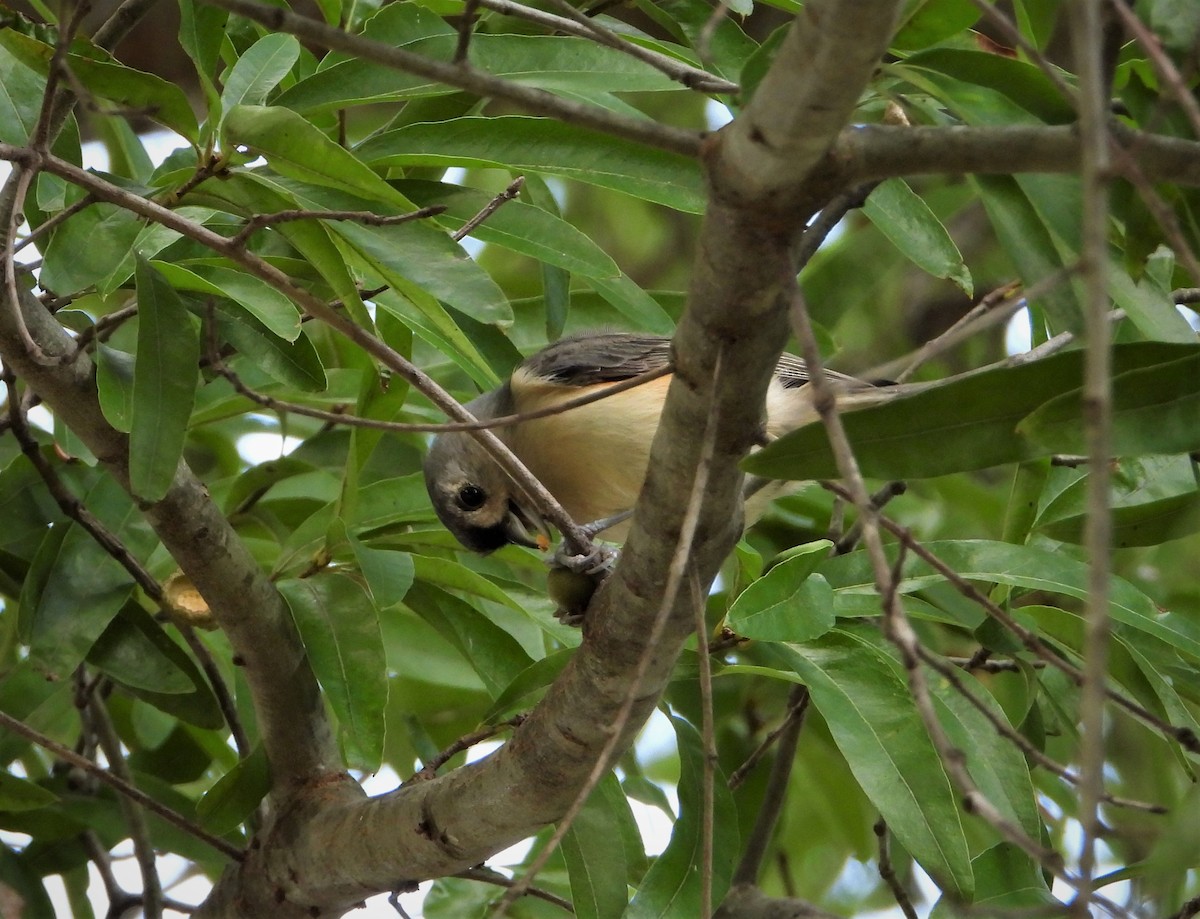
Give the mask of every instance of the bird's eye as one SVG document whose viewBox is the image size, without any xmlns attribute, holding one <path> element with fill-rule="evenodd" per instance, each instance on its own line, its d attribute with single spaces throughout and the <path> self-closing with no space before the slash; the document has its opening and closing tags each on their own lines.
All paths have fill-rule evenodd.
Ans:
<svg viewBox="0 0 1200 919">
<path fill-rule="evenodd" d="M 482 487 L 472 484 L 466 484 L 458 491 L 457 498 L 457 502 L 462 509 L 468 511 L 472 511 L 477 510 L 484 505 L 487 499 L 487 494 Z"/>
</svg>

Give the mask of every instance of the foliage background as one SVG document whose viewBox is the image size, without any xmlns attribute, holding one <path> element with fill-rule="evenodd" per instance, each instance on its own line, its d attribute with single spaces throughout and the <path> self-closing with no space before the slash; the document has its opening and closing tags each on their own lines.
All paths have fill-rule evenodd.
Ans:
<svg viewBox="0 0 1200 919">
<path fill-rule="evenodd" d="M 427 435 L 351 427 L 250 401 L 238 385 L 301 406 L 389 421 L 438 423 L 444 417 L 412 385 L 248 264 L 254 255 L 465 400 L 501 381 L 523 356 L 566 332 L 605 326 L 669 334 L 684 307 L 706 196 L 699 160 L 677 148 L 713 114 L 706 97 L 615 49 L 479 5 L 468 53 L 476 67 L 551 98 L 481 93 L 305 42 L 214 6 L 181 0 L 180 42 L 196 73 L 197 94 L 119 62 L 74 30 L 73 10 L 34 6 L 35 20 L 10 15 L 0 36 L 0 143 L 19 168 L 4 198 L 41 253 L 36 292 L 94 364 L 95 411 L 38 384 L 4 337 L 7 422 L 0 433 L 0 711 L 111 770 L 184 818 L 183 828 L 141 811 L 94 777 L 13 733 L 4 734 L 0 826 L 29 838 L 2 851 L 0 881 L 30 916 L 50 915 L 42 878 L 60 874 L 76 914 L 89 915 L 87 866 L 127 837 L 135 841 L 144 893 L 108 889 L 112 902 L 161 909 L 152 850 L 180 854 L 211 879 L 238 873 L 196 826 L 240 852 L 253 837 L 283 849 L 302 780 L 343 764 L 363 774 L 388 764 L 405 780 L 461 738 L 530 710 L 582 640 L 554 619 L 541 558 L 513 548 L 484 559 L 461 553 L 431 514 L 419 470 Z M 745 535 L 707 601 L 707 638 L 715 642 L 711 738 L 706 738 L 696 643 L 683 652 L 661 702 L 678 734 L 678 750 L 629 752 L 603 781 L 535 883 L 590 916 L 697 915 L 706 884 L 719 899 L 732 880 L 849 916 L 915 897 L 920 911 L 950 916 L 958 904 L 1063 910 L 1072 887 L 1051 881 L 1058 854 L 1077 888 L 1087 792 L 1049 767 L 1090 768 L 1080 745 L 1085 691 L 908 551 L 900 590 L 922 646 L 939 659 L 978 664 L 961 677 L 986 710 L 1026 741 L 1023 753 L 943 678 L 928 670 L 937 714 L 978 787 L 1042 860 L 968 812 L 921 718 L 902 659 L 885 637 L 866 551 L 825 557 L 844 508 L 809 481 Z M 1032 375 L 1005 360 L 1002 319 L 1020 304 L 1000 296 L 963 342 L 922 361 L 915 379 L 935 381 L 997 363 L 999 370 L 846 422 L 871 485 L 903 476 L 910 487 L 885 510 L 1071 666 L 1085 661 L 1087 464 L 1051 465 L 1050 454 L 1084 454 L 1079 397 L 1033 413 L 1079 385 L 1086 296 L 1080 273 L 1082 183 L 1013 145 L 1010 176 L 956 162 L 881 184 L 814 257 L 800 279 L 823 351 L 839 369 L 889 378 L 989 292 L 1015 281 L 1037 292 L 1029 301 L 1033 343 L 1066 346 Z M 1197 889 L 1196 703 L 1200 694 L 1195 334 L 1177 308 L 1197 282 L 1194 176 L 1114 182 L 1105 230 L 1111 258 L 1116 387 L 1131 403 L 1116 414 L 1111 645 L 1106 684 L 1142 714 L 1113 702 L 1104 714 L 1100 864 L 1100 892 L 1127 915 L 1194 915 Z M 957 0 L 904 3 L 889 48 L 851 116 L 852 123 L 1051 129 L 1076 118 L 1060 84 L 1077 87 L 1067 4 L 1030 0 L 995 7 Z M 291 612 L 280 627 L 302 641 L 259 648 L 287 695 L 292 667 L 312 666 L 323 693 L 280 713 L 255 703 L 245 638 L 183 626 L 160 612 L 188 598 L 161 528 L 181 456 Z M 739 115 L 799 10 L 793 1 L 733 5 L 723 18 L 699 0 L 672 0 L 591 11 L 623 40 L 713 75 L 714 96 Z M 1120 125 L 1195 142 L 1198 11 L 1159 0 L 1135 7 L 1156 46 L 1129 25 L 1109 25 L 1107 73 Z M 462 3 L 325 3 L 306 13 L 439 62 L 454 59 Z M 798 479 L 835 476 L 824 437 L 815 427 L 758 455 L 756 471 Z M 411 854 L 394 853 L 379 870 L 393 881 L 364 891 L 312 872 L 287 897 L 331 911 L 410 879 Z M 499 894 L 479 872 L 439 879 L 424 903 L 425 916 L 483 915 Z M 441 203 L 445 212 L 392 227 L 331 218 L 246 225 L 247 219 L 291 209 L 399 214 Z M 630 799 L 679 816 L 667 854 L 647 860 L 631 820 Z M 78 164 L 84 134 L 102 139 L 111 161 L 96 180 L 19 151 Z M 156 166 L 134 131 L 149 120 L 179 132 L 180 149 Z M 471 260 L 450 237 L 521 174 L 525 185 L 474 230 Z M 732 791 L 724 783 L 782 726 L 792 726 L 795 760 L 772 747 Z M 263 432 L 299 444 L 283 458 L 252 462 L 238 444 Z M 577 103 L 613 121 L 608 135 L 559 119 Z M 716 750 L 712 818 L 703 819 L 707 742 Z M 123 442 L 128 461 L 94 453 L 100 426 Z M 271 747 L 280 714 L 312 742 Z M 912 884 L 914 858 L 939 888 L 936 906 Z M 164 226 L 170 212 L 241 246 Z M 509 913 L 549 916 L 561 907 L 526 897 Z M 43 101 L 67 90 L 81 101 L 65 118 Z M 23 432 L 22 416 L 44 397 L 46 425 Z M 91 380 L 94 366 L 80 355 L 62 363 Z M 697 871 L 707 837 L 714 848 L 712 871 Z M 648 143 L 632 139 L 623 119 L 646 126 Z M 766 854 L 745 843 L 775 828 Z M 663 794 L 678 782 L 680 814 Z M 36 288 L 23 272 L 8 287 Z"/>
</svg>

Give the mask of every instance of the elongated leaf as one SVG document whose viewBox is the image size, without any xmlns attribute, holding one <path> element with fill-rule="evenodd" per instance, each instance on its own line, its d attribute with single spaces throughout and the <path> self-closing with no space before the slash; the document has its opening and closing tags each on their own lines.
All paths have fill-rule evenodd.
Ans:
<svg viewBox="0 0 1200 919">
<path fill-rule="evenodd" d="M 680 812 L 667 847 L 644 877 L 625 915 L 629 919 L 657 919 L 699 915 L 701 884 L 700 870 L 704 821 L 702 817 L 702 785 L 703 763 L 707 757 L 700 735 L 693 726 L 681 718 L 673 717 L 680 759 L 680 779 L 679 786 Z M 739 843 L 735 804 L 720 770 L 716 768 L 714 778 L 714 797 L 712 838 L 713 856 L 712 903 L 719 903 L 728 888 L 735 864 Z"/>
<path fill-rule="evenodd" d="M 951 280 L 969 297 L 973 296 L 973 284 L 970 273 L 962 258 L 961 254 L 943 225 L 920 197 L 916 195 L 904 180 L 896 178 L 881 183 L 869 196 L 863 206 L 863 212 L 880 231 L 911 261 L 932 276 Z"/>
<path fill-rule="evenodd" d="M 629 804 L 615 775 L 610 773 L 598 784 L 563 839 L 562 848 L 571 884 L 571 899 L 575 914 L 583 919 L 615 919 L 623 914 L 628 901 L 627 888 L 630 866 L 645 856 L 640 850 L 627 852 L 626 847 L 640 838 Z"/>
<path fill-rule="evenodd" d="M 919 478 L 982 468 L 1070 450 L 1035 442 L 1018 434 L 1018 423 L 1042 404 L 1078 387 L 1082 372 L 1082 354 L 1068 351 L 1034 363 L 982 372 L 874 407 L 845 414 L 844 424 L 863 473 L 878 478 Z M 743 462 L 748 472 L 778 478 L 812 479 L 836 476 L 837 471 L 823 426 L 812 425 L 783 436 Z M 1114 368 L 1119 372 L 1197 357 L 1196 346 L 1141 343 L 1115 347 L 1113 354 Z"/>
<path fill-rule="evenodd" d="M 217 310 L 221 335 L 235 346 L 243 356 L 279 382 L 309 393 L 326 392 L 328 380 L 319 355 L 307 334 L 301 332 L 294 341 L 288 342 L 271 333 L 256 319 L 240 310 L 230 308 L 227 301 L 217 301 Z"/>
<path fill-rule="evenodd" d="M 376 609 L 365 589 L 349 576 L 334 572 L 323 572 L 309 578 L 283 580 L 279 585 L 280 592 L 288 603 L 312 665 L 343 731 L 352 764 L 375 772 L 382 759 L 385 724 L 384 713 L 388 690 L 386 660 Z"/>
<path fill-rule="evenodd" d="M 697 161 L 546 118 L 504 116 L 492 118 L 462 118 L 449 122 L 415 124 L 379 135 L 355 148 L 361 160 L 374 166 L 434 165 L 492 166 L 549 173 L 612 189 L 690 213 L 701 213 L 705 198 Z"/>
<path fill-rule="evenodd" d="M 0 811 L 11 812 L 38 809 L 58 800 L 58 796 L 37 784 L 5 772 L 0 772 Z"/>
<path fill-rule="evenodd" d="M 148 262 L 139 259 L 136 273 L 139 311 L 137 363 L 135 367 L 130 442 L 130 487 L 140 498 L 157 501 L 165 494 L 174 478 L 182 453 L 187 426 L 193 406 L 198 377 L 199 341 L 194 321 L 176 292 Z"/>
<path fill-rule="evenodd" d="M 195 143 L 198 137 L 198 124 L 182 87 L 152 74 L 136 70 L 119 63 L 72 53 L 67 56 L 67 64 L 74 76 L 96 96 L 111 101 L 121 108 L 137 110 Z M 0 30 L 0 40 L 10 52 L 28 66 L 40 73 L 47 72 L 54 53 L 54 47 L 9 29 Z M 103 53 L 94 48 L 88 49 L 98 55 Z"/>
<path fill-rule="evenodd" d="M 277 107 L 238 105 L 226 114 L 222 128 L 229 143 L 244 145 L 262 153 L 277 173 L 387 203 L 405 210 L 412 209 L 406 200 L 353 154 L 330 139 L 313 125 L 291 110 Z"/>
<path fill-rule="evenodd" d="M 288 298 L 258 278 L 223 266 L 203 265 L 183 265 L 171 262 L 155 261 L 151 264 L 176 288 L 225 297 L 241 306 L 274 334 L 291 342 L 296 340 L 300 333 L 301 324 L 299 310 Z"/>
<path fill-rule="evenodd" d="M 975 883 L 956 795 L 904 683 L 894 670 L 889 657 L 852 634 L 836 630 L 811 643 L 776 647 L 774 652 L 793 667 L 810 690 L 813 703 L 825 719 L 838 746 L 863 789 L 880 812 L 899 842 L 940 884 L 969 899 Z"/>
<path fill-rule="evenodd" d="M 130 254 L 144 226 L 141 218 L 129 211 L 109 204 L 99 203 L 90 206 L 74 215 L 56 230 L 45 250 L 45 259 L 40 280 L 49 288 L 62 293 L 72 293 L 96 284 L 111 274 Z"/>
<path fill-rule="evenodd" d="M 531 659 L 514 638 L 465 602 L 439 588 L 418 579 L 409 589 L 404 604 L 435 628 L 469 662 L 481 679 L 492 697 L 497 696 L 530 665 Z"/>
<path fill-rule="evenodd" d="M 392 226 L 370 227 L 351 221 L 337 221 L 329 229 L 345 251 L 405 295 L 416 286 L 481 322 L 505 325 L 512 322 L 512 311 L 504 293 L 484 270 L 441 230 L 423 221 L 415 221 Z M 278 183 L 291 192 L 300 206 L 313 210 L 338 209 L 381 211 L 378 204 L 362 198 L 291 180 Z M 402 212 L 410 212 L 416 208 L 407 202 Z M 394 210 L 384 207 L 383 214 Z"/>
<path fill-rule="evenodd" d="M 241 760 L 212 786 L 196 804 L 196 815 L 208 831 L 221 835 L 233 831 L 249 817 L 271 788 L 267 757 L 262 747 L 258 745 L 249 756 Z"/>
<path fill-rule="evenodd" d="M 269 94 L 289 72 L 299 56 L 301 48 L 298 40 L 290 35 L 274 33 L 262 37 L 239 57 L 225 79 L 221 99 L 223 110 L 228 111 L 238 105 L 262 105 Z"/>
<path fill-rule="evenodd" d="M 402 601 L 414 579 L 415 568 L 412 556 L 405 552 L 373 548 L 350 536 L 350 544 L 377 608 L 381 610 L 387 609 Z"/>
<path fill-rule="evenodd" d="M 456 562 L 428 556 L 416 555 L 412 557 L 416 578 L 446 589 L 462 591 L 508 606 L 520 612 L 523 607 L 489 579 Z"/>
<path fill-rule="evenodd" d="M 129 573 L 77 524 L 57 525 L 46 534 L 31 567 L 20 597 L 20 632 L 30 647 L 30 659 L 42 672 L 63 679 L 79 664 L 131 594 L 133 583 Z M 136 558 L 149 551 L 154 541 L 128 495 L 112 479 L 102 479 L 85 495 L 85 505 L 109 530 L 117 535 Z"/>
<path fill-rule="evenodd" d="M 587 277 L 614 278 L 620 275 L 620 269 L 608 254 L 585 235 L 565 221 L 543 209 L 515 200 L 504 204 L 470 234 L 481 241 L 498 245 Z M 494 196 L 471 188 L 441 183 L 406 180 L 396 185 L 401 192 L 419 206 L 442 205 L 447 209 L 438 219 L 456 230 L 486 207 Z"/>
<path fill-rule="evenodd" d="M 1160 453 L 1183 453 L 1200 446 L 1200 354 L 1172 362 L 1118 374 L 1113 380 L 1112 418 L 1114 454 L 1127 456 Z M 1021 422 L 1017 431 L 1046 452 L 1079 454 L 1086 452 L 1082 390 L 1076 388 L 1047 403 Z"/>
<path fill-rule="evenodd" d="M 774 567 L 763 577 L 755 581 L 738 596 L 727 615 L 727 625 L 743 637 L 762 640 L 783 641 L 806 641 L 819 636 L 833 627 L 835 619 L 833 591 L 822 576 L 812 574 L 828 549 L 822 546 L 820 551 L 794 557 Z"/>
<path fill-rule="evenodd" d="M 36 124 L 41 105 L 45 82 L 44 78 L 12 54 L 7 48 L 0 46 L 0 142 L 18 145 L 27 143 Z"/>
<path fill-rule="evenodd" d="M 985 540 L 946 540 L 927 543 L 929 550 L 964 578 L 1086 598 L 1088 590 L 1088 565 L 1066 555 L 1048 553 L 1039 548 Z M 1191 657 L 1200 659 L 1200 630 L 1182 619 L 1163 614 L 1153 600 L 1124 579 L 1113 577 L 1110 584 L 1111 615 L 1116 621 L 1166 642 Z M 941 580 L 941 576 L 933 572 L 921 561 L 906 565 L 901 591 L 908 592 Z"/>
<path fill-rule="evenodd" d="M 133 386 L 135 359 L 133 355 L 114 349 L 103 343 L 98 343 L 95 354 L 97 384 L 101 408 L 107 421 L 116 429 L 128 433 L 132 424 Z"/>
<path fill-rule="evenodd" d="M 134 603 L 126 603 L 88 652 L 87 661 L 122 686 L 131 694 L 163 712 L 203 728 L 215 729 L 224 725 L 225 721 L 209 683 L 184 650 L 172 641 L 153 618 Z"/>
</svg>

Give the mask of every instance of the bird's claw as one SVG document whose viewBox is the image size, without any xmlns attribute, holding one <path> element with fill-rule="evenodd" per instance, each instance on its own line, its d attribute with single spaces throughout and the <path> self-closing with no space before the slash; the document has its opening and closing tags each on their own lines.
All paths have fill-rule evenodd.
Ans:
<svg viewBox="0 0 1200 919">
<path fill-rule="evenodd" d="M 566 544 L 561 544 L 548 564 L 552 567 L 563 568 L 573 573 L 591 576 L 606 574 L 612 570 L 619 556 L 619 550 L 602 546 L 593 545 L 588 553 L 580 554 L 569 554 Z"/>
</svg>

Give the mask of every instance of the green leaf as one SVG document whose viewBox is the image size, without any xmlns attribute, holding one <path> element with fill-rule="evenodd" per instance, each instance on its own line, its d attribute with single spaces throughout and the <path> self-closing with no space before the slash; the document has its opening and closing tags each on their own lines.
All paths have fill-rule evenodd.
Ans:
<svg viewBox="0 0 1200 919">
<path fill-rule="evenodd" d="M 225 37 L 225 27 L 229 15 L 226 11 L 195 0 L 179 0 L 181 19 L 179 34 L 180 45 L 193 62 L 202 87 L 211 107 L 217 103 L 218 97 L 214 82 L 222 42 Z"/>
<path fill-rule="evenodd" d="M 963 907 L 947 896 L 940 897 L 930 914 L 930 919 L 964 919 L 982 909 L 1009 911 L 1034 911 L 1059 908 L 1062 904 L 1050 891 L 1040 866 L 1025 852 L 1012 843 L 1000 843 L 976 857 L 971 864 L 976 880 L 976 897 L 969 907 Z"/>
<path fill-rule="evenodd" d="M 58 800 L 58 795 L 34 783 L 6 772 L 0 772 L 0 812 L 13 812 L 39 809 Z"/>
<path fill-rule="evenodd" d="M 1187 456 L 1150 456 L 1118 461 L 1110 497 L 1112 524 L 1111 544 L 1118 548 L 1156 545 L 1200 530 L 1200 494 L 1197 490 L 1192 461 Z M 1046 535 L 1065 542 L 1082 543 L 1088 503 L 1086 476 L 1077 475 L 1074 482 L 1060 492 L 1040 511 L 1036 525 Z"/>
<path fill-rule="evenodd" d="M 727 616 L 727 625 L 740 635 L 747 638 L 771 641 L 806 641 L 820 636 L 833 627 L 835 620 L 833 591 L 823 577 L 812 573 L 828 551 L 828 545 L 823 545 L 810 554 L 793 557 L 773 567 L 766 575 L 750 584 L 735 600 Z"/>
<path fill-rule="evenodd" d="M 132 424 L 133 390 L 135 359 L 133 355 L 110 347 L 101 341 L 96 348 L 97 384 L 101 409 L 107 421 L 117 430 L 128 433 Z"/>
<path fill-rule="evenodd" d="M 1171 362 L 1118 374 L 1112 380 L 1112 452 L 1117 455 L 1132 456 L 1156 453 L 1165 454 L 1187 452 L 1200 446 L 1200 354 Z M 1082 389 L 1076 388 L 1050 401 L 1029 415 L 1016 429 L 1038 448 L 1050 453 L 1081 454 L 1087 452 Z"/>
<path fill-rule="evenodd" d="M 506 203 L 472 231 L 471 236 L 489 244 L 495 244 L 587 277 L 614 278 L 622 273 L 610 256 L 587 236 L 565 221 L 541 208 L 514 199 Z M 494 196 L 471 188 L 441 183 L 406 180 L 396 184 L 400 191 L 420 207 L 441 204 L 447 209 L 438 219 L 456 230 L 486 207 Z"/>
<path fill-rule="evenodd" d="M 490 696 L 495 698 L 531 664 L 530 657 L 513 637 L 488 619 L 466 602 L 418 578 L 409 589 L 404 604 L 438 631 L 471 665 L 483 682 Z"/>
<path fill-rule="evenodd" d="M 94 95 L 112 102 L 122 109 L 136 110 L 181 135 L 194 144 L 198 138 L 198 126 L 195 115 L 181 87 L 158 76 L 131 68 L 117 62 L 72 53 L 67 56 L 66 64 L 74 77 Z M 52 46 L 11 30 L 0 31 L 0 40 L 9 51 L 26 65 L 39 73 L 47 72 L 55 52 Z M 87 50 L 97 55 L 104 54 L 89 44 Z"/>
<path fill-rule="evenodd" d="M 269 766 L 264 749 L 259 744 L 250 755 L 240 760 L 205 793 L 196 804 L 196 814 L 203 826 L 211 832 L 220 835 L 234 831 L 247 820 L 270 790 Z"/>
<path fill-rule="evenodd" d="M 216 308 L 221 336 L 233 344 L 241 355 L 279 382 L 308 393 L 326 392 L 328 381 L 320 356 L 306 333 L 301 332 L 294 342 L 282 340 L 251 316 L 238 309 L 229 309 L 226 301 L 217 301 Z"/>
<path fill-rule="evenodd" d="M 643 878 L 633 899 L 624 915 L 629 919 L 660 919 L 699 915 L 701 892 L 700 866 L 705 822 L 702 818 L 702 786 L 703 764 L 708 759 L 700 734 L 683 718 L 671 717 L 677 739 L 680 763 L 679 799 L 681 812 L 674 826 L 669 844 Z M 714 767 L 714 798 L 712 836 L 713 856 L 712 903 L 719 904 L 728 889 L 740 846 L 735 804 L 720 769 Z"/>
<path fill-rule="evenodd" d="M 293 35 L 273 33 L 262 37 L 239 57 L 225 79 L 221 99 L 223 110 L 227 112 L 239 105 L 263 105 L 268 95 L 290 71 L 300 54 L 300 44 Z"/>
<path fill-rule="evenodd" d="M 132 695 L 163 712 L 202 728 L 215 729 L 224 726 L 225 721 L 210 684 L 185 651 L 170 638 L 153 618 L 134 603 L 126 603 L 88 652 L 87 661 L 122 686 Z"/>
<path fill-rule="evenodd" d="M 48 532 L 33 561 L 20 596 L 20 632 L 29 645 L 30 659 L 39 669 L 57 679 L 65 678 L 75 669 L 132 593 L 133 581 L 123 566 L 110 556 L 83 528 L 74 523 L 56 525 Z M 136 558 L 155 543 L 128 495 L 111 479 L 100 479 L 84 498 L 89 511 L 122 540 Z"/>
<path fill-rule="evenodd" d="M 143 226 L 141 218 L 127 210 L 110 204 L 98 203 L 89 206 L 70 218 L 54 232 L 46 248 L 41 280 L 47 288 L 64 295 L 74 293 L 97 284 L 111 274 L 130 254 Z"/>
<path fill-rule="evenodd" d="M 908 185 L 903 179 L 895 178 L 883 182 L 874 189 L 864 203 L 863 212 L 880 231 L 908 258 L 921 269 L 934 277 L 952 280 L 969 297 L 973 297 L 973 284 L 970 273 L 957 247 L 941 222 L 929 207 Z"/>
<path fill-rule="evenodd" d="M 257 277 L 227 267 L 201 264 L 182 264 L 164 261 L 152 261 L 152 265 L 174 288 L 227 298 L 240 306 L 253 316 L 270 332 L 293 343 L 301 333 L 301 319 L 298 307 L 284 295 Z"/>
<path fill-rule="evenodd" d="M 615 775 L 608 773 L 597 786 L 562 840 L 562 849 L 571 883 L 571 899 L 575 914 L 583 919 L 615 919 L 623 914 L 628 900 L 627 886 L 631 863 L 639 862 L 645 855 L 640 850 L 629 852 L 625 848 L 640 837 L 629 803 Z"/>
<path fill-rule="evenodd" d="M 1051 446 L 1019 433 L 1043 416 L 1021 421 L 1045 402 L 1076 389 L 1082 377 L 1082 352 L 1062 352 L 1040 361 L 976 373 L 908 395 L 879 406 L 846 413 L 842 420 L 863 474 L 880 478 L 921 478 L 983 468 L 1071 450 L 1057 441 Z M 837 477 L 837 470 L 823 425 L 810 425 L 783 436 L 743 461 L 743 468 L 754 474 L 777 478 L 810 479 Z M 1120 373 L 1142 367 L 1161 368 L 1177 380 L 1175 362 L 1197 359 L 1197 347 L 1151 343 L 1119 345 L 1113 351 L 1114 370 Z M 1191 398 L 1164 408 L 1189 409 Z M 1195 380 L 1184 384 L 1184 391 L 1195 388 Z"/>
<path fill-rule="evenodd" d="M 454 561 L 415 554 L 412 558 L 416 578 L 443 588 L 465 592 L 509 607 L 521 612 L 524 608 L 491 580 Z"/>
<path fill-rule="evenodd" d="M 470 63 L 496 77 L 509 77 L 520 83 L 562 93 L 592 91 L 599 85 L 611 92 L 677 91 L 682 87 L 655 68 L 631 56 L 583 38 L 561 36 L 477 33 L 471 38 Z M 325 112 L 344 107 L 452 93 L 456 91 L 447 84 L 364 60 L 343 60 L 299 82 L 279 97 L 277 103 L 302 113 Z M 397 44 L 427 59 L 451 62 L 459 41 L 456 33 L 426 36 Z"/>
<path fill-rule="evenodd" d="M 460 118 L 450 122 L 414 124 L 373 137 L 355 149 L 361 160 L 376 167 L 417 165 L 497 167 L 545 172 L 612 189 L 690 213 L 701 213 L 706 202 L 699 166 L 695 160 L 550 119 L 518 116 Z"/>
<path fill-rule="evenodd" d="M 496 698 L 483 719 L 484 723 L 495 724 L 505 715 L 519 707 L 528 707 L 532 702 L 532 698 L 554 681 L 574 656 L 576 648 L 572 647 L 553 652 L 541 659 L 535 661 L 513 679 Z"/>
<path fill-rule="evenodd" d="M 981 16 L 979 9 L 971 0 L 924 0 L 916 4 L 912 4 L 892 41 L 892 48 L 897 50 L 912 51 L 923 49 L 943 41 L 972 26 Z"/>
<path fill-rule="evenodd" d="M 852 772 L 902 846 L 944 887 L 969 900 L 974 881 L 956 794 L 903 681 L 895 672 L 890 657 L 851 633 L 835 630 L 805 645 L 774 646 L 773 653 L 789 663 L 811 691 L 813 705 L 820 711 Z"/>
<path fill-rule="evenodd" d="M 372 772 L 377 770 L 382 760 L 385 725 L 384 714 L 388 691 L 386 659 L 376 609 L 367 591 L 355 580 L 343 573 L 326 571 L 308 578 L 282 580 L 278 586 L 292 613 L 314 671 L 341 726 L 351 764 Z"/>
<path fill-rule="evenodd" d="M 155 501 L 163 497 L 173 481 L 181 456 L 198 380 L 199 338 L 193 319 L 172 287 L 148 262 L 139 259 L 136 271 L 139 316 L 130 441 L 130 487 L 142 500 Z"/>
<path fill-rule="evenodd" d="M 263 154 L 278 174 L 387 203 L 405 210 L 413 209 L 408 202 L 353 154 L 330 139 L 313 125 L 291 110 L 278 107 L 239 105 L 227 112 L 222 127 L 228 143 L 247 146 Z"/>
<path fill-rule="evenodd" d="M 415 568 L 412 556 L 402 551 L 372 548 L 351 536 L 349 540 L 353 553 L 377 608 L 382 611 L 395 605 L 403 600 L 415 577 Z"/>
<path fill-rule="evenodd" d="M 1082 599 L 1088 596 L 1088 565 L 1064 554 L 1051 554 L 1037 547 L 982 540 L 946 540 L 927 543 L 926 548 L 964 578 L 1061 594 Z M 1200 660 L 1200 631 L 1182 619 L 1163 614 L 1152 599 L 1123 578 L 1113 577 L 1110 583 L 1110 612 L 1115 621 L 1162 640 L 1192 657 Z M 943 579 L 923 562 L 910 560 L 911 564 L 906 565 L 900 591 L 907 593 Z"/>
<path fill-rule="evenodd" d="M 28 143 L 38 118 L 45 86 L 45 79 L 18 59 L 6 48 L 0 45 L 0 142 L 19 146 Z"/>
</svg>

